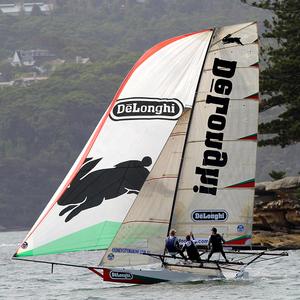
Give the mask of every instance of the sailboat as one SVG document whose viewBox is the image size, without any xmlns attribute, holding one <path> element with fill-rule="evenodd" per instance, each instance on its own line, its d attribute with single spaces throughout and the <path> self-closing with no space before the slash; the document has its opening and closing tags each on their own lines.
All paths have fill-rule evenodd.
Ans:
<svg viewBox="0 0 300 300">
<path fill-rule="evenodd" d="M 245 267 L 267 255 L 275 257 L 287 254 L 264 251 L 254 252 L 251 247 L 256 158 L 259 93 L 258 42 L 257 27 L 254 22 L 199 31 L 171 38 L 152 47 L 138 60 L 124 80 L 108 108 L 73 166 L 15 253 L 14 259 L 34 261 L 27 257 L 90 250 L 107 250 L 98 266 L 83 265 L 106 281 L 132 283 L 153 283 L 165 281 L 186 281 L 216 278 L 223 278 L 226 270 L 241 274 Z M 184 264 L 181 258 L 173 258 L 165 252 L 165 238 L 171 228 L 176 228 L 179 238 L 182 242 L 187 232 L 194 232 L 197 246 L 206 248 L 211 227 L 216 227 L 226 240 L 226 245 L 233 256 L 244 255 L 252 258 L 246 262 L 236 258 L 227 263 L 220 260 L 206 261 L 201 265 L 191 262 Z M 45 263 L 67 265 L 63 263 L 34 260 Z M 206 251 L 201 254 L 205 257 Z"/>
</svg>

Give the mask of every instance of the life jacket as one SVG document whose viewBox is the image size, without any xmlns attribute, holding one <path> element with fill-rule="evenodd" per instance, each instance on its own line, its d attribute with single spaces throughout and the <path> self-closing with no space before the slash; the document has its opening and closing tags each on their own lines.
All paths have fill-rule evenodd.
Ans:
<svg viewBox="0 0 300 300">
<path fill-rule="evenodd" d="M 220 234 L 214 234 L 216 235 L 211 235 L 210 240 L 211 245 L 212 243 L 212 250 L 215 251 L 221 251 L 223 247 L 222 244 L 223 239 Z"/>
<path fill-rule="evenodd" d="M 187 253 L 189 258 L 193 260 L 195 259 L 199 259 L 200 257 L 199 253 L 193 241 L 186 241 L 185 244 L 184 248 L 186 249 Z"/>
</svg>

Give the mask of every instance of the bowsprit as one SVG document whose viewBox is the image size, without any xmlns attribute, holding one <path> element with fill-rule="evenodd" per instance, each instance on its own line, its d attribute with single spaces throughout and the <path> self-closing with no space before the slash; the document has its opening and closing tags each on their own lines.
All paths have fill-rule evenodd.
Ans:
<svg viewBox="0 0 300 300">
<path fill-rule="evenodd" d="M 233 87 L 230 78 L 234 77 L 237 63 L 236 61 L 228 61 L 215 58 L 212 70 L 214 76 L 212 79 L 210 92 L 215 94 L 216 93 L 223 96 L 215 96 L 208 94 L 205 103 L 216 106 L 215 113 L 209 116 L 207 124 L 208 129 L 206 133 L 205 143 L 206 149 L 203 154 L 202 166 L 207 166 L 207 168 L 196 166 L 195 174 L 200 175 L 200 179 L 201 183 L 200 186 L 195 185 L 192 191 L 207 194 L 216 195 L 217 191 L 218 178 L 219 174 L 219 168 L 225 166 L 229 157 L 226 152 L 222 151 L 224 132 L 223 134 L 226 124 L 226 119 L 230 98 L 225 96 L 230 96 Z"/>
</svg>

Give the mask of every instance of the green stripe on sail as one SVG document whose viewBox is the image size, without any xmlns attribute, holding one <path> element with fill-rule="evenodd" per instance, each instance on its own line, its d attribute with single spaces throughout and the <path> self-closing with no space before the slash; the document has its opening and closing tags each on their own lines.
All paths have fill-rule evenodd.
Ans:
<svg viewBox="0 0 300 300">
<path fill-rule="evenodd" d="M 252 235 L 250 234 L 245 234 L 247 235 L 243 235 L 236 238 L 230 239 L 232 240 L 227 240 L 226 243 L 228 243 L 241 240 L 244 239 L 251 239 L 252 237 Z"/>
<path fill-rule="evenodd" d="M 120 222 L 106 221 L 71 234 L 58 239 L 39 247 L 35 248 L 31 250 L 16 254 L 16 257 L 30 256 L 34 256 L 52 254 L 62 253 L 67 252 L 73 252 L 87 250 L 100 250 L 107 249 L 111 243 L 119 228 L 121 224 Z"/>
</svg>

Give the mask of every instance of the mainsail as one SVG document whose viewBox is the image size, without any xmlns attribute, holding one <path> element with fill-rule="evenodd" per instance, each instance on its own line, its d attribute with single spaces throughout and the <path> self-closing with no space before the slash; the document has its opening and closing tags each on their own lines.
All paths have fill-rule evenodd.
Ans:
<svg viewBox="0 0 300 300">
<path fill-rule="evenodd" d="M 244 245 L 250 243 L 252 226 L 258 114 L 258 59 L 257 30 L 255 22 L 215 29 L 207 53 L 198 88 L 192 106 L 178 121 L 174 129 L 123 223 L 118 233 L 101 261 L 101 266 L 113 267 L 148 264 L 152 262 L 151 256 L 140 254 L 147 253 L 163 254 L 164 250 L 164 239 L 170 227 L 176 228 L 178 235 L 183 238 L 192 230 L 200 244 L 207 244 L 210 230 L 214 225 L 231 244 Z"/>
<path fill-rule="evenodd" d="M 183 238 L 188 232 L 193 231 L 200 244 L 207 244 L 211 228 L 216 226 L 219 232 L 224 235 L 228 245 L 245 245 L 251 243 L 257 143 L 259 75 L 258 62 L 258 39 L 256 23 L 249 23 L 224 27 L 215 30 L 201 77 L 199 89 L 191 120 L 191 126 L 188 135 L 185 154 L 179 181 L 171 227 L 176 228 L 177 234 Z"/>
<path fill-rule="evenodd" d="M 211 29 L 173 38 L 158 44 L 149 50 L 138 60 L 121 85 L 114 98 L 77 160 L 24 240 L 15 255 L 17 257 L 107 248 L 116 234 L 129 209 L 136 198 L 179 119 L 183 116 L 184 111 L 192 106 L 197 85 L 209 43 L 212 33 Z"/>
</svg>

